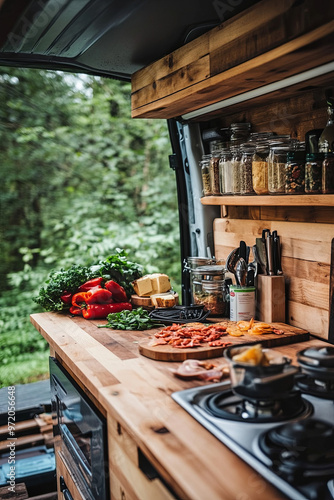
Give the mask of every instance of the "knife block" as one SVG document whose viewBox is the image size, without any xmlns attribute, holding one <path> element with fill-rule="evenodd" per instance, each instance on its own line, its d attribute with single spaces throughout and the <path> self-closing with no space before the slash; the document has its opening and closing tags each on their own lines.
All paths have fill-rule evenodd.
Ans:
<svg viewBox="0 0 334 500">
<path fill-rule="evenodd" d="M 281 322 L 285 323 L 285 276 L 279 276 L 257 275 L 257 300 L 256 315 L 258 320 L 268 323 L 277 322 Z"/>
</svg>

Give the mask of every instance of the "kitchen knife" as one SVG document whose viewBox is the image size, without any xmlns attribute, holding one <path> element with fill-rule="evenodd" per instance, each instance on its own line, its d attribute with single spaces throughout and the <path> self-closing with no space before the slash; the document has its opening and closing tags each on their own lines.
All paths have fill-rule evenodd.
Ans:
<svg viewBox="0 0 334 500">
<path fill-rule="evenodd" d="M 267 261 L 267 273 L 271 276 L 275 275 L 274 271 L 273 252 L 273 237 L 272 235 L 269 231 L 266 235 L 266 241 Z"/>
<path fill-rule="evenodd" d="M 277 231 L 273 231 L 273 244 L 274 264 L 274 269 L 275 275 L 283 275 L 283 271 L 281 265 L 281 253 L 280 238 L 277 234 Z"/>
<path fill-rule="evenodd" d="M 268 229 L 264 229 L 262 232 L 263 251 L 264 263 L 265 261 L 266 269 L 266 274 L 269 275 L 269 262 L 267 244 L 267 236 L 270 235 L 270 230 Z"/>
</svg>

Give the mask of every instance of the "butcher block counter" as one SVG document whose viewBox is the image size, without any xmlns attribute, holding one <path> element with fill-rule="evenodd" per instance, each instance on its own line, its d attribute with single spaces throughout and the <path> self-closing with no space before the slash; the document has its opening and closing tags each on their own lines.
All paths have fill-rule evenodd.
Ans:
<svg viewBox="0 0 334 500">
<path fill-rule="evenodd" d="M 31 314 L 32 323 L 50 345 L 50 351 L 79 384 L 89 398 L 107 419 L 110 486 L 110 496 L 112 500 L 164 500 L 176 498 L 194 500 L 257 500 L 261 497 L 273 500 L 281 500 L 285 497 L 206 430 L 170 397 L 173 392 L 204 384 L 199 381 L 186 381 L 176 378 L 169 369 L 177 367 L 180 363 L 154 360 L 139 354 L 138 343 L 153 334 L 155 330 L 143 331 L 120 331 L 96 327 L 106 322 L 102 320 L 89 321 L 79 317 L 71 317 L 62 313 L 46 313 Z M 296 353 L 309 345 L 320 345 L 323 341 L 314 338 L 310 340 L 277 347 L 283 353 L 294 358 Z M 139 468 L 138 455 L 144 456 L 158 474 L 152 480 Z M 81 500 L 81 496 L 77 494 L 69 471 L 61 470 L 74 500 Z M 218 363 L 224 358 L 217 358 Z"/>
</svg>

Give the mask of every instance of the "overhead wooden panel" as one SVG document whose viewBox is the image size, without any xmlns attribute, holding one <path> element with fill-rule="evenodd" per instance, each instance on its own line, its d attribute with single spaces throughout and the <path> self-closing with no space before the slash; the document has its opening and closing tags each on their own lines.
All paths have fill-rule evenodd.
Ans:
<svg viewBox="0 0 334 500">
<path fill-rule="evenodd" d="M 171 118 L 236 95 L 282 79 L 331 61 L 334 26 L 334 3 L 329 0 L 323 0 L 320 10 L 317 0 L 307 0 L 303 2 L 263 0 L 251 8 L 223 23 L 218 27 L 147 67 L 135 73 L 132 78 L 132 117 Z"/>
</svg>

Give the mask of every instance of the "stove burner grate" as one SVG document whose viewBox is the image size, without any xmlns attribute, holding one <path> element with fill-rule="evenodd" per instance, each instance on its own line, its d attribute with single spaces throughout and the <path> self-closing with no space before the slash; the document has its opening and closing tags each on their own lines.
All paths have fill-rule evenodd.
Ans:
<svg viewBox="0 0 334 500">
<path fill-rule="evenodd" d="M 334 380 L 320 380 L 313 377 L 309 375 L 302 374 L 296 377 L 296 385 L 303 393 L 308 394 L 325 399 L 329 399 L 334 400 Z"/>
<path fill-rule="evenodd" d="M 304 399 L 299 391 L 292 391 L 281 398 L 269 399 L 260 401 L 256 400 L 245 399 L 237 395 L 231 390 L 227 390 L 222 392 L 206 395 L 201 401 L 199 405 L 213 416 L 224 419 L 254 423 L 274 422 L 278 422 L 302 416 L 306 417 L 312 414 L 313 410 L 311 403 Z"/>
</svg>

